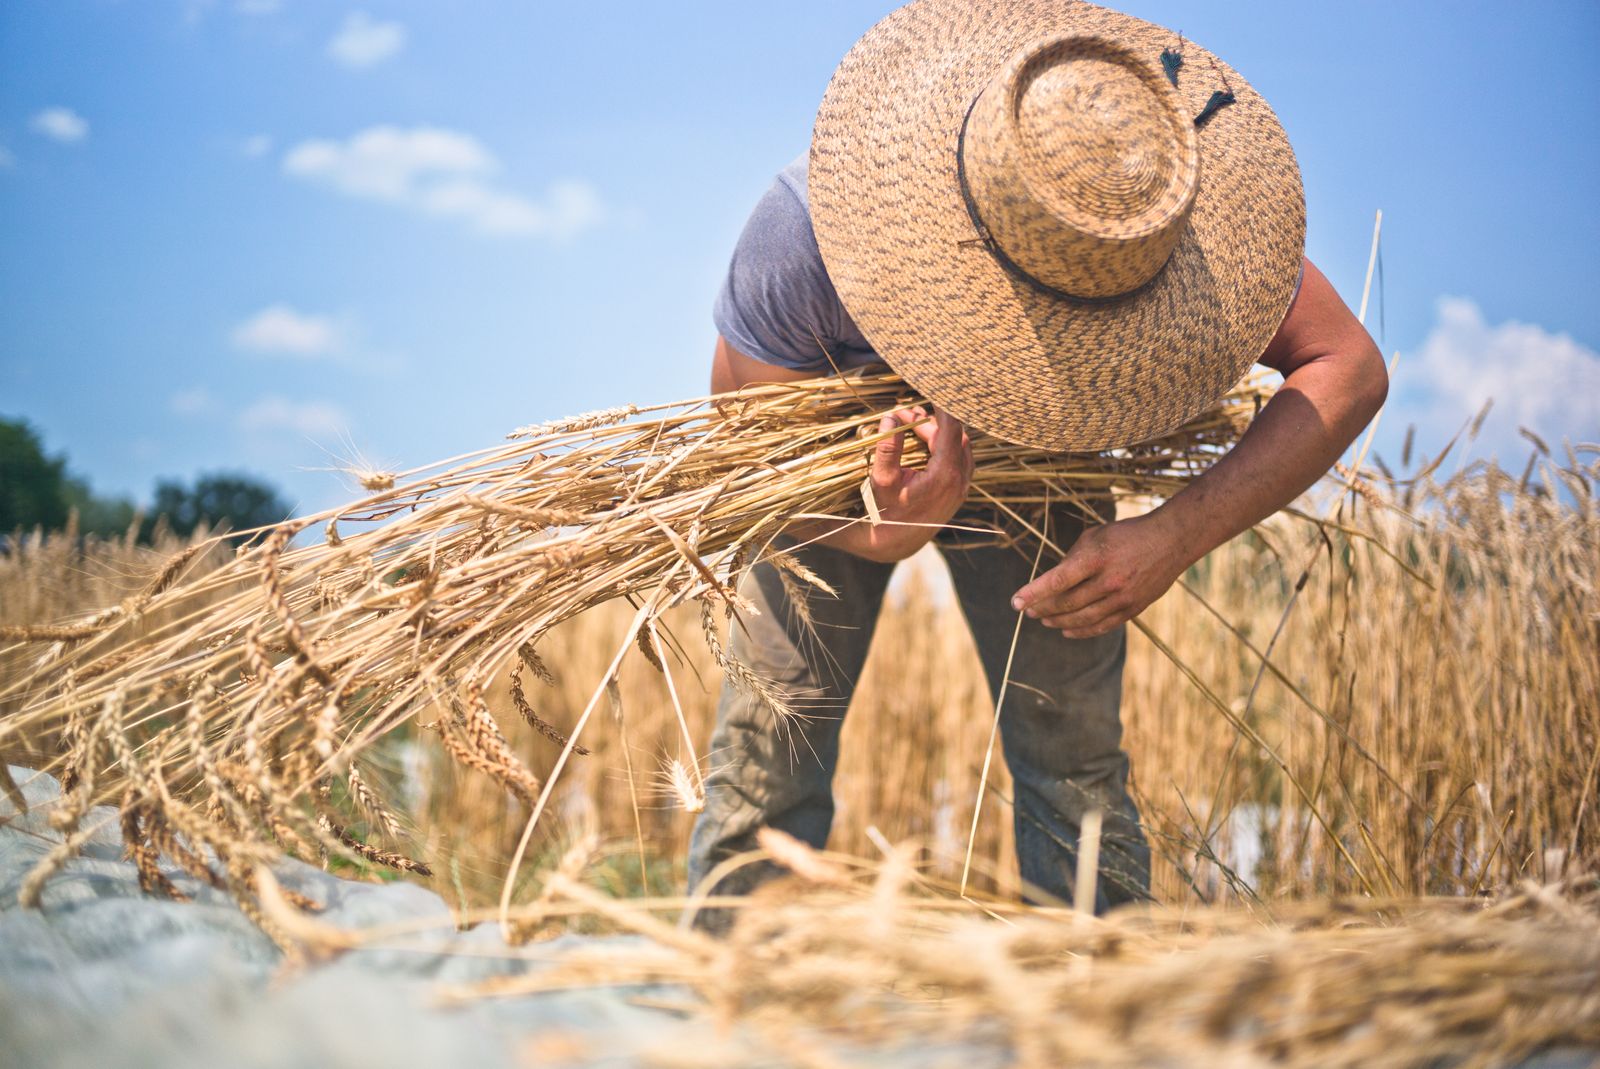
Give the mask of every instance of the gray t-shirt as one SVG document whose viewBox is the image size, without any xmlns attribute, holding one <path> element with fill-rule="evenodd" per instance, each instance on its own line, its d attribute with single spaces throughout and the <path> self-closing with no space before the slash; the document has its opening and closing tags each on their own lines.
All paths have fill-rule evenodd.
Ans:
<svg viewBox="0 0 1600 1069">
<path fill-rule="evenodd" d="M 738 351 L 766 364 L 803 371 L 828 373 L 835 363 L 841 370 L 881 361 L 847 313 L 825 269 L 813 230 L 807 194 L 807 158 L 804 154 L 782 170 L 754 208 L 735 247 L 728 273 L 714 304 L 713 319 L 720 334 Z"/>
</svg>

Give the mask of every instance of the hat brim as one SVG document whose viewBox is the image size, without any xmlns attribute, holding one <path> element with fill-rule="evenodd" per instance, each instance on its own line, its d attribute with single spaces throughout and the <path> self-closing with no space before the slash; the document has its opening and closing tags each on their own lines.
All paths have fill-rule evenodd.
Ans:
<svg viewBox="0 0 1600 1069">
<path fill-rule="evenodd" d="M 1304 254 L 1305 210 L 1300 173 L 1287 137 L 1271 108 L 1232 68 L 1185 39 L 1178 90 L 1193 115 L 1226 83 L 1236 101 L 1214 114 L 1198 133 L 1202 175 L 1187 230 L 1156 279 L 1133 294 L 1108 302 L 1085 302 L 1046 293 L 1009 273 L 974 237 L 956 173 L 960 123 L 973 99 L 1018 50 L 1038 40 L 1070 34 L 1102 34 L 1149 52 L 1152 61 L 1179 41 L 1175 33 L 1145 21 L 1087 4 L 1021 0 L 916 0 L 884 18 L 851 49 L 831 81 L 815 123 L 807 181 L 813 224 L 826 268 L 848 312 L 877 352 L 916 389 L 974 427 L 1010 442 L 1052 450 L 1087 451 L 1129 445 L 1168 433 L 1218 402 L 1262 353 L 1288 311 Z"/>
</svg>

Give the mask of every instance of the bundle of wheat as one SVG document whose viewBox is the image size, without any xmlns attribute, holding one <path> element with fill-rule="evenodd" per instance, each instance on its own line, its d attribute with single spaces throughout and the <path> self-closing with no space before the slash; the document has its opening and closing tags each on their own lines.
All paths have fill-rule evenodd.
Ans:
<svg viewBox="0 0 1600 1069">
<path fill-rule="evenodd" d="M 179 554 L 137 595 L 88 617 L 52 626 L 0 628 L 14 665 L 23 646 L 34 652 L 0 692 L 16 710 L 0 722 L 0 739 L 25 734 L 54 740 L 68 797 L 59 819 L 72 832 L 92 803 L 109 799 L 121 804 L 129 847 L 155 889 L 171 891 L 155 864 L 161 853 L 227 887 L 255 912 L 253 863 L 283 850 L 306 858 L 328 852 L 425 872 L 423 863 L 347 831 L 352 808 L 388 835 L 399 828 L 354 762 L 365 746 L 415 717 L 463 764 L 486 773 L 531 808 L 530 834 L 623 653 L 635 643 L 670 680 L 669 655 L 678 640 L 656 622 L 671 605 L 698 600 L 714 657 L 736 683 L 757 691 L 780 716 L 789 712 L 783 692 L 725 657 L 715 631 L 716 609 L 738 610 L 737 582 L 754 561 L 769 560 L 801 583 L 821 582 L 769 543 L 788 523 L 805 518 L 860 519 L 863 483 L 881 415 L 919 400 L 897 376 L 854 374 L 645 409 L 617 409 L 513 432 L 510 444 L 401 474 L 360 473 L 371 495 L 357 503 L 267 529 L 223 566 L 186 580 L 184 572 L 209 544 Z M 1051 503 L 1092 507 L 1110 495 L 1169 496 L 1226 451 L 1269 393 L 1255 378 L 1175 434 L 1131 448 L 1095 455 L 1049 454 L 976 435 L 973 498 L 1005 521 L 1006 537 L 1046 539 L 1038 519 Z M 513 750 L 482 699 L 487 682 L 506 666 L 540 675 L 539 636 L 585 609 L 620 597 L 637 607 L 610 668 L 569 737 L 544 724 L 524 700 L 519 711 L 562 748 L 551 775 L 540 779 Z M 71 833 L 25 888 L 31 898 L 79 839 Z M 699 764 L 691 761 L 681 774 L 683 791 L 704 791 Z M 319 544 L 293 546 L 296 536 L 320 526 Z"/>
</svg>

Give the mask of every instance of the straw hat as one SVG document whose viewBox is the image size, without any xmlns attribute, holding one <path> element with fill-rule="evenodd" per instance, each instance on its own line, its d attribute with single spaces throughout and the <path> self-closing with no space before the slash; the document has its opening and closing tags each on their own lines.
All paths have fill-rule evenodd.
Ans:
<svg viewBox="0 0 1600 1069">
<path fill-rule="evenodd" d="M 817 116 L 807 175 L 813 224 L 827 270 L 847 310 L 880 355 L 921 392 L 971 425 L 1011 442 L 1055 450 L 1092 450 L 1132 444 L 1172 431 L 1222 398 L 1266 347 L 1288 309 L 1298 278 L 1304 247 L 1304 199 L 1295 156 L 1271 108 L 1232 68 L 1171 30 L 1089 4 L 1046 0 L 915 0 L 886 17 L 854 46 L 835 73 Z"/>
</svg>

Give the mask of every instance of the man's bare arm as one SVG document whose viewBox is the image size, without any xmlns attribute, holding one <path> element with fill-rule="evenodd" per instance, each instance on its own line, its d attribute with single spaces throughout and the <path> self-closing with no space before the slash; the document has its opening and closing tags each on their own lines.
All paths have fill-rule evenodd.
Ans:
<svg viewBox="0 0 1600 1069">
<path fill-rule="evenodd" d="M 711 377 L 711 389 L 714 394 L 730 393 L 747 385 L 762 383 L 789 382 L 816 377 L 814 373 L 794 370 L 764 363 L 740 352 L 719 335 L 714 350 Z"/>
<path fill-rule="evenodd" d="M 1069 637 L 1086 637 L 1106 632 L 1138 614 L 1170 587 L 1188 566 L 1213 549 L 1291 502 L 1325 473 L 1385 401 L 1387 372 L 1375 344 L 1319 270 L 1307 260 L 1301 289 L 1294 306 L 1260 360 L 1285 374 L 1283 384 L 1234 449 L 1202 476 L 1152 513 L 1086 531 L 1059 565 L 1018 591 L 1013 604 Z"/>
<path fill-rule="evenodd" d="M 1285 506 L 1324 475 L 1382 406 L 1388 391 L 1387 369 L 1377 346 L 1319 270 L 1307 260 L 1300 297 L 1259 362 L 1284 374 L 1284 383 L 1236 447 L 1209 472 L 1169 502 L 1193 533 L 1200 556 Z"/>
</svg>

